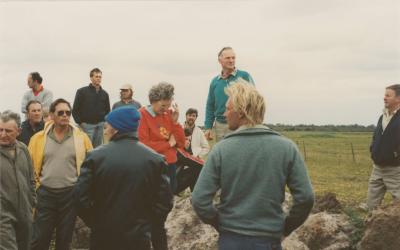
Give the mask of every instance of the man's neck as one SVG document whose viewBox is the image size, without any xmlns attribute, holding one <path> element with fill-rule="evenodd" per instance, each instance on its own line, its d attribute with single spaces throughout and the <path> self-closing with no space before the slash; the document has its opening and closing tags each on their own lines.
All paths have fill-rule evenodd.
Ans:
<svg viewBox="0 0 400 250">
<path fill-rule="evenodd" d="M 223 77 L 221 78 L 228 78 L 234 71 L 234 69 L 223 69 L 222 72 L 221 76 Z"/>
<path fill-rule="evenodd" d="M 122 103 L 123 102 L 126 104 L 132 101 L 132 98 L 127 98 L 129 99 L 122 99 Z"/>
<path fill-rule="evenodd" d="M 65 126 L 62 126 L 54 125 L 53 132 L 57 135 L 61 136 L 61 135 L 65 136 L 69 131 L 70 128 L 69 125 Z"/>
<path fill-rule="evenodd" d="M 189 123 L 185 121 L 185 127 L 190 128 L 191 128 L 191 129 L 195 127 L 195 123 L 194 122 L 191 126 Z"/>
<path fill-rule="evenodd" d="M 33 128 L 33 129 L 37 127 L 37 125 L 41 122 L 36 122 L 29 120 L 29 125 L 30 123 L 31 128 Z"/>
<path fill-rule="evenodd" d="M 33 89 L 34 92 L 38 92 L 40 90 L 41 86 L 40 84 L 34 84 L 32 89 Z"/>
<path fill-rule="evenodd" d="M 95 88 L 97 92 L 100 90 L 100 85 L 96 85 L 92 83 L 90 84 Z"/>
</svg>

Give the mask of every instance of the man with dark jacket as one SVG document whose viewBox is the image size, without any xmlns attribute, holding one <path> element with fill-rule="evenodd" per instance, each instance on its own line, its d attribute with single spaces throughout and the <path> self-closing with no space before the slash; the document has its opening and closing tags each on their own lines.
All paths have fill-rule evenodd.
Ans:
<svg viewBox="0 0 400 250">
<path fill-rule="evenodd" d="M 16 140 L 16 138 L 20 130 L 20 119 L 19 115 L 10 111 L 5 111 L 0 116 L 0 250 L 12 250 L 17 249 L 22 250 L 26 250 L 30 249 L 30 242 L 32 235 L 32 211 L 36 200 L 34 176 L 32 162 L 27 147 L 22 143 Z"/>
<path fill-rule="evenodd" d="M 140 118 L 139 112 L 134 107 L 121 107 L 106 115 L 105 136 L 109 138 L 110 142 L 90 152 L 83 164 L 76 191 L 81 216 L 85 222 L 92 230 L 90 248 L 98 250 L 145 250 L 150 249 L 151 233 L 151 225 L 158 221 L 164 221 L 172 207 L 172 194 L 166 172 L 167 166 L 162 156 L 138 141 L 136 132 Z M 156 245 L 153 249 L 159 249 Z"/>
<path fill-rule="evenodd" d="M 22 123 L 21 128 L 22 129 L 20 134 L 17 138 L 17 139 L 22 142 L 26 144 L 24 145 L 29 145 L 30 140 L 33 135 L 37 132 L 43 130 L 44 128 L 43 114 L 42 105 L 39 101 L 34 100 L 30 100 L 26 106 L 27 115 L 27 119 Z"/>
<path fill-rule="evenodd" d="M 400 111 L 400 84 L 396 84 L 387 87 L 385 91 L 384 102 L 385 107 L 382 114 L 379 119 L 377 126 L 375 130 L 370 148 L 371 156 L 374 163 L 373 166 L 373 170 L 369 182 L 367 204 L 370 210 L 374 209 L 380 205 L 386 191 L 390 192 L 394 200 L 400 200 Z"/>
<path fill-rule="evenodd" d="M 110 107 L 109 96 L 107 92 L 101 87 L 102 73 L 100 69 L 96 68 L 90 71 L 90 75 L 91 83 L 87 86 L 81 88 L 77 90 L 74 101 L 73 106 L 72 114 L 75 121 L 82 128 L 84 132 L 88 134 L 94 148 L 102 144 L 103 140 L 103 133 L 104 119 L 106 115 L 110 112 Z"/>
</svg>

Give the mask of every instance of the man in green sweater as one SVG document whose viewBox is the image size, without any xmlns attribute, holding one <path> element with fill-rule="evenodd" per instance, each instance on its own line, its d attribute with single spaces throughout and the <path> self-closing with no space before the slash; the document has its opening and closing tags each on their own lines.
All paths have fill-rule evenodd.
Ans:
<svg viewBox="0 0 400 250">
<path fill-rule="evenodd" d="M 237 69 L 235 65 L 236 57 L 234 50 L 230 47 L 223 47 L 218 54 L 218 61 L 220 64 L 222 69 L 220 74 L 213 78 L 210 85 L 207 99 L 204 125 L 206 138 L 209 140 L 214 139 L 211 135 L 211 130 L 214 129 L 216 142 L 217 142 L 230 132 L 224 115 L 225 107 L 228 97 L 224 91 L 225 88 L 230 86 L 241 80 L 254 85 L 254 81 L 249 73 L 245 71 Z"/>
<path fill-rule="evenodd" d="M 253 86 L 248 84 L 239 83 L 227 88 L 226 92 L 229 98 L 226 105 L 225 115 L 229 128 L 234 131 L 216 144 L 210 153 L 194 189 L 192 200 L 193 207 L 197 214 L 203 221 L 215 227 L 220 232 L 219 249 L 223 250 L 270 249 L 281 249 L 281 240 L 302 224 L 308 216 L 314 203 L 314 195 L 305 164 L 295 144 L 288 139 L 262 125 L 264 119 L 265 105 L 264 99 Z M 286 216 L 282 209 L 282 204 L 285 199 L 285 188 L 287 184 L 293 199 L 293 205 Z M 219 204 L 215 206 L 212 201 L 218 189 L 222 190 Z"/>
</svg>

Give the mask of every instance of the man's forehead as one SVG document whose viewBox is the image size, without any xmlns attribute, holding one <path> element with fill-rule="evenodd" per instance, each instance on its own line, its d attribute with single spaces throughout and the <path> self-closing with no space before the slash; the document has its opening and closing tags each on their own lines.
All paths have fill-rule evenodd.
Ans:
<svg viewBox="0 0 400 250">
<path fill-rule="evenodd" d="M 69 106 L 65 103 L 60 103 L 55 107 L 55 111 L 68 109 L 69 110 L 70 110 Z"/>
<path fill-rule="evenodd" d="M 30 107 L 27 109 L 31 110 L 35 110 L 42 109 L 42 108 L 41 104 L 37 103 L 34 103 L 28 106 Z"/>
<path fill-rule="evenodd" d="M 0 118 L 0 128 L 7 129 L 17 129 L 17 124 L 14 119 L 13 121 L 12 119 L 7 121 L 8 122 L 3 122 Z"/>
<path fill-rule="evenodd" d="M 224 57 L 235 56 L 235 54 L 233 50 L 231 49 L 226 49 L 228 50 L 224 50 L 221 54 L 223 58 Z"/>
</svg>

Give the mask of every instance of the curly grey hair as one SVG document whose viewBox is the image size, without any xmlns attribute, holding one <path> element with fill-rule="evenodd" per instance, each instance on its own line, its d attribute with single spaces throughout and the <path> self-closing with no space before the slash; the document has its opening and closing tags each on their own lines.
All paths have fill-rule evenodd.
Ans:
<svg viewBox="0 0 400 250">
<path fill-rule="evenodd" d="M 16 113 L 11 111 L 12 110 L 7 110 L 5 111 L 0 113 L 0 120 L 5 123 L 6 122 L 11 121 L 9 120 L 14 120 L 16 123 L 18 128 L 22 127 L 21 126 L 21 120 L 20 115 Z"/>
<path fill-rule="evenodd" d="M 173 98 L 174 94 L 174 87 L 172 84 L 165 82 L 161 82 L 152 87 L 149 92 L 149 99 L 150 103 L 153 103 L 162 100 L 170 100 Z"/>
</svg>

